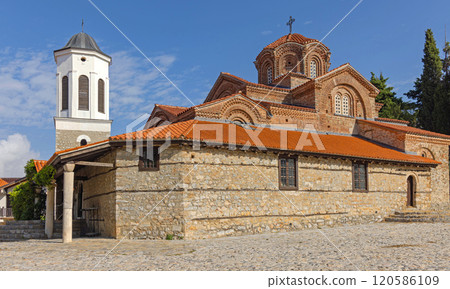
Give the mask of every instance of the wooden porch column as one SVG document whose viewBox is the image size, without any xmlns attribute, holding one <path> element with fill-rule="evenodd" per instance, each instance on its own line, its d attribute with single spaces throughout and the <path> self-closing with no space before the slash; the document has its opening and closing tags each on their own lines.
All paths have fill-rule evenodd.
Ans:
<svg viewBox="0 0 450 289">
<path fill-rule="evenodd" d="M 52 238 L 53 234 L 54 222 L 54 202 L 56 191 L 56 185 L 55 181 L 52 181 L 52 184 L 47 187 L 46 209 L 45 229 L 45 233 L 48 238 Z"/>
<path fill-rule="evenodd" d="M 64 198 L 63 203 L 63 230 L 62 235 L 63 239 L 63 243 L 68 243 L 72 242 L 72 220 L 73 212 L 72 214 L 73 204 L 74 177 L 74 172 L 75 164 L 71 163 L 64 164 L 64 190 L 63 194 Z"/>
</svg>

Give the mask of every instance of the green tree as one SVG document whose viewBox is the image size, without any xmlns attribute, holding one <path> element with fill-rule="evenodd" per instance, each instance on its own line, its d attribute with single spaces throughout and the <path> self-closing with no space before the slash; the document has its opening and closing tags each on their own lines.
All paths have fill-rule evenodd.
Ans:
<svg viewBox="0 0 450 289">
<path fill-rule="evenodd" d="M 436 113 L 438 116 L 436 123 L 437 124 L 436 131 L 447 134 L 450 134 L 450 114 L 448 113 L 448 109 L 450 106 L 450 47 L 450 43 L 446 42 L 443 50 L 444 52 L 444 59 L 442 60 L 443 66 L 443 77 L 441 83 L 440 90 L 438 95 Z"/>
<path fill-rule="evenodd" d="M 46 187 L 50 185 L 55 175 L 55 169 L 51 166 L 46 166 L 38 173 L 36 170 L 33 160 L 29 160 L 25 166 L 24 170 L 27 181 L 16 187 L 11 194 L 11 202 L 13 214 L 16 220 L 25 220 L 40 219 L 44 217 L 45 213 L 45 207 L 46 195 L 45 191 Z"/>
<path fill-rule="evenodd" d="M 440 58 L 438 49 L 431 29 L 427 29 L 425 34 L 424 57 L 422 58 L 423 66 L 423 71 L 420 77 L 414 82 L 414 88 L 405 94 L 407 96 L 411 99 L 415 100 L 418 108 L 417 121 L 417 125 L 422 128 L 428 130 L 437 131 L 440 111 L 438 104 L 440 96 L 440 92 L 442 71 L 442 62 Z"/>
<path fill-rule="evenodd" d="M 416 113 L 414 104 L 405 102 L 400 98 L 396 96 L 396 93 L 392 90 L 395 88 L 387 86 L 387 82 L 389 78 L 385 78 L 381 72 L 378 78 L 372 71 L 371 76 L 370 82 L 380 91 L 376 98 L 376 102 L 384 104 L 379 113 L 379 117 L 384 118 L 404 120 L 408 121 L 413 124 L 415 123 Z"/>
</svg>

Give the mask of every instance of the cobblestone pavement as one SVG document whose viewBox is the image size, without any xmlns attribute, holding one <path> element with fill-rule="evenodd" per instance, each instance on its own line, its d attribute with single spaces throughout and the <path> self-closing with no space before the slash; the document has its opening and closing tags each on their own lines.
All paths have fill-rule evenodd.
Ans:
<svg viewBox="0 0 450 289">
<path fill-rule="evenodd" d="M 70 244 L 62 244 L 60 240 L 35 240 L 16 242 L 0 242 L 0 270 L 92 270 L 97 263 L 101 261 L 96 270 L 355 270 L 359 269 L 364 270 L 450 270 L 450 223 L 410 223 L 406 224 L 388 223 L 348 226 L 322 229 L 323 233 L 348 257 L 352 264 L 317 230 L 306 230 L 294 232 L 266 234 L 203 240 L 175 240 L 171 241 L 137 240 L 125 240 L 107 257 L 103 258 L 119 241 L 112 239 L 76 239 Z"/>
</svg>

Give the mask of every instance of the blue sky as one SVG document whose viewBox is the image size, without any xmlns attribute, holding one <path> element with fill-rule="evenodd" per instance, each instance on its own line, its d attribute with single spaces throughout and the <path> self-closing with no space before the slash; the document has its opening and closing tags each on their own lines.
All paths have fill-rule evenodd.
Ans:
<svg viewBox="0 0 450 289">
<path fill-rule="evenodd" d="M 0 177 L 21 176 L 25 160 L 31 158 L 47 159 L 54 153 L 54 136 L 53 117 L 55 113 L 55 66 L 52 52 L 63 46 L 73 34 L 80 32 L 82 17 L 85 22 L 85 32 L 93 36 L 103 51 L 113 57 L 111 69 L 111 117 L 114 121 L 112 135 L 124 132 L 127 124 L 143 113 L 150 113 L 155 103 L 189 106 L 189 102 L 160 75 L 152 66 L 88 1 L 17 1 L 3 2 L 0 8 Z M 203 101 L 220 72 L 228 72 L 255 82 L 257 77 L 253 62 L 263 47 L 288 32 L 287 21 L 291 14 L 296 20 L 292 31 L 321 40 L 358 1 L 352 0 L 306 1 L 137 1 L 92 0 L 150 59 L 155 62 L 182 91 L 196 104 Z M 432 28 L 440 50 L 444 42 L 444 24 L 450 29 L 450 1 L 365 0 L 323 41 L 331 50 L 332 68 L 348 62 L 369 79 L 370 72 L 383 73 L 400 96 L 411 88 L 414 81 L 421 73 L 421 61 L 425 29 Z"/>
</svg>

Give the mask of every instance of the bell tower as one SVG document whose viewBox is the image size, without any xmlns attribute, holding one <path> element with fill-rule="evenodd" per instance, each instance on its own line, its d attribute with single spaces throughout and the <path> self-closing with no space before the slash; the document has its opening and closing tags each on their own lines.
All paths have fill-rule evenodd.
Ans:
<svg viewBox="0 0 450 289">
<path fill-rule="evenodd" d="M 74 35 L 63 48 L 54 51 L 54 58 L 57 66 L 56 81 L 56 114 L 54 120 L 56 135 L 56 151 L 63 150 L 107 139 L 110 135 L 112 122 L 109 118 L 109 67 L 111 63 L 111 57 L 102 52 L 93 38 L 83 32 Z"/>
</svg>

